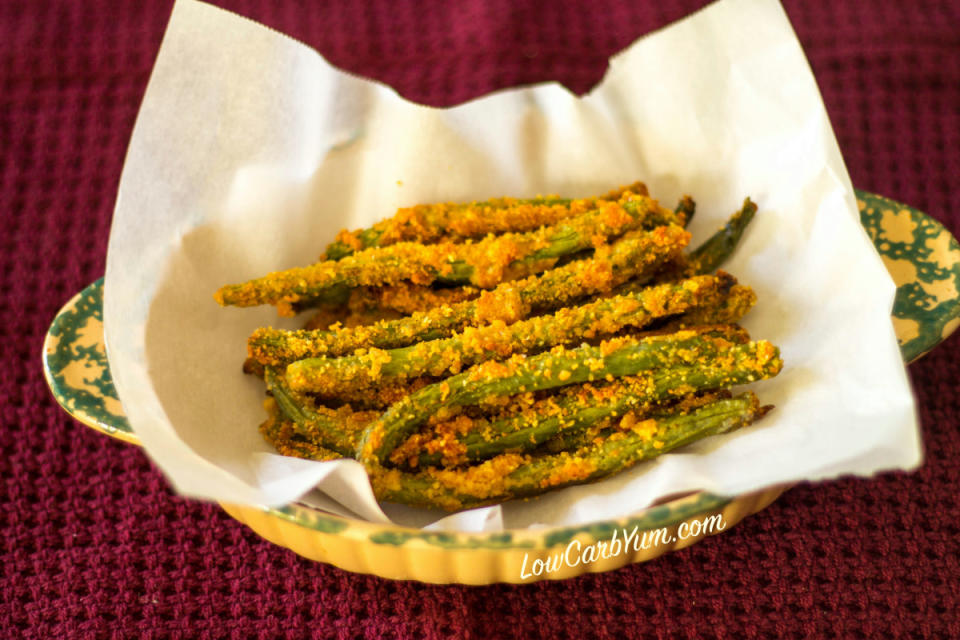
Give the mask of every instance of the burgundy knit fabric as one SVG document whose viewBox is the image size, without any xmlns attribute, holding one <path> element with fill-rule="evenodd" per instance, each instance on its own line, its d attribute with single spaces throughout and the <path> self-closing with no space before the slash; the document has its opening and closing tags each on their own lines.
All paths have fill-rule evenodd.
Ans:
<svg viewBox="0 0 960 640">
<path fill-rule="evenodd" d="M 606 574 L 528 586 L 438 587 L 360 576 L 305 560 L 263 541 L 214 506 L 178 499 L 140 451 L 97 434 L 66 417 L 47 391 L 39 363 L 43 333 L 62 302 L 102 274 L 112 209 L 125 149 L 171 7 L 171 0 L 133 2 L 4 0 L 0 2 L 0 515 L 0 637 L 237 637 L 447 638 L 516 637 L 586 638 L 679 637 L 960 637 L 960 392 L 960 339 L 955 337 L 909 368 L 918 399 L 927 459 L 920 471 L 798 487 L 733 530 L 649 563 Z M 608 57 L 634 39 L 698 8 L 699 1 L 568 0 L 563 2 L 378 0 L 307 3 L 240 0 L 220 3 L 314 46 L 340 67 L 386 82 L 408 98 L 434 105 L 451 105 L 500 88 L 553 79 L 583 93 L 602 77 Z M 869 3 L 851 0 L 812 3 L 792 0 L 785 5 L 813 66 L 855 185 L 917 206 L 960 233 L 960 2 Z"/>
</svg>

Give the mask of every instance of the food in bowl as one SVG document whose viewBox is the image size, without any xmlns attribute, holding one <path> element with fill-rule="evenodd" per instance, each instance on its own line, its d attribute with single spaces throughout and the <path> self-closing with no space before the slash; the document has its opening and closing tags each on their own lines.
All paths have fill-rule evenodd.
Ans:
<svg viewBox="0 0 960 640">
<path fill-rule="evenodd" d="M 685 196 L 673 211 L 660 205 L 640 182 L 600 196 L 580 199 L 555 196 L 413 206 L 364 230 L 342 231 L 317 263 L 222 287 L 214 296 L 221 305 L 246 306 L 274 304 L 281 315 L 311 313 L 304 330 L 257 329 L 249 338 L 246 372 L 263 377 L 268 395 L 262 433 L 282 454 L 321 460 L 351 457 L 365 465 L 378 500 L 453 511 L 537 495 L 559 487 L 598 480 L 694 441 L 751 424 L 769 411 L 751 391 L 734 395 L 731 387 L 773 377 L 783 367 L 777 348 L 765 340 L 754 340 L 737 324 L 756 302 L 754 291 L 717 267 L 733 250 L 757 209 L 748 198 L 724 227 L 692 251 L 687 226 L 696 209 L 693 199 Z"/>
</svg>

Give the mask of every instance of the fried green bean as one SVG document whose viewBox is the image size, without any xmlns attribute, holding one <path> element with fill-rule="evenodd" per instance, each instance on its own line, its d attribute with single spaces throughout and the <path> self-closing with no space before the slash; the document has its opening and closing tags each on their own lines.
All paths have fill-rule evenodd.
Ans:
<svg viewBox="0 0 960 640">
<path fill-rule="evenodd" d="M 721 336 L 705 333 L 701 330 L 685 330 L 670 335 L 649 337 L 638 340 L 627 338 L 611 339 L 597 347 L 586 345 L 573 349 L 556 348 L 534 356 L 516 355 L 504 362 L 488 360 L 466 371 L 424 388 L 391 406 L 385 413 L 365 428 L 358 446 L 358 458 L 370 469 L 386 464 L 391 452 L 432 416 L 441 414 L 444 409 L 475 404 L 489 396 L 509 395 L 637 374 L 655 368 L 714 364 L 719 367 L 748 366 L 752 360 L 757 369 L 781 367 L 777 348 L 765 341 L 737 344 Z M 728 335 L 742 336 L 742 329 L 728 328 Z"/>
<path fill-rule="evenodd" d="M 281 303 L 289 305 L 305 298 L 312 298 L 331 288 L 386 285 L 406 280 L 419 284 L 438 282 L 453 284 L 473 284 L 482 288 L 493 288 L 502 281 L 515 279 L 542 272 L 555 265 L 559 258 L 582 251 L 633 229 L 659 226 L 677 219 L 673 212 L 662 208 L 649 198 L 632 195 L 618 202 L 603 202 L 595 209 L 562 221 L 556 225 L 525 233 L 511 233 L 487 237 L 474 243 L 425 245 L 407 242 L 361 251 L 338 261 L 325 261 L 309 266 L 274 273 L 245 283 L 221 287 L 214 296 L 220 305 L 250 306 Z"/>
<path fill-rule="evenodd" d="M 343 287 L 346 295 L 337 297 L 332 301 L 317 300 L 306 298 L 295 303 L 277 304 L 280 315 L 291 316 L 308 309 L 316 308 L 333 311 L 341 314 L 392 311 L 406 316 L 419 311 L 427 311 L 437 306 L 448 305 L 474 299 L 480 295 L 481 289 L 469 286 L 434 288 L 428 285 L 418 285 L 408 282 L 400 282 L 393 285 L 376 287 L 359 287 L 355 288 Z"/>
<path fill-rule="evenodd" d="M 296 391 L 334 394 L 351 389 L 369 387 L 386 380 L 403 379 L 424 375 L 440 376 L 488 359 L 501 359 L 516 353 L 528 353 L 547 348 L 611 334 L 627 327 L 641 328 L 655 319 L 683 312 L 698 305 L 717 304 L 736 281 L 726 273 L 713 276 L 698 276 L 682 281 L 653 286 L 634 293 L 602 299 L 578 306 L 563 308 L 550 315 L 537 316 L 510 324 L 498 321 L 479 327 L 469 327 L 449 338 L 428 341 L 393 350 L 370 349 L 358 354 L 336 358 L 306 358 L 289 364 L 286 371 L 287 383 Z"/>
<path fill-rule="evenodd" d="M 348 390 L 329 396 L 311 394 L 310 398 L 319 404 L 333 406 L 347 405 L 355 410 L 374 411 L 381 411 L 408 395 L 428 385 L 439 381 L 439 378 L 424 376 L 395 382 L 391 384 L 362 389 Z"/>
<path fill-rule="evenodd" d="M 595 444 L 621 430 L 632 427 L 639 420 L 654 419 L 678 415 L 685 415 L 707 404 L 722 399 L 728 399 L 733 396 L 728 389 L 692 393 L 682 397 L 678 400 L 650 406 L 645 405 L 630 411 L 622 417 L 612 416 L 581 428 L 573 429 L 563 429 L 531 453 L 535 454 L 556 453 L 575 450 Z"/>
<path fill-rule="evenodd" d="M 746 228 L 752 220 L 757 210 L 757 206 L 750 199 L 746 198 L 741 209 L 734 214 L 724 225 L 701 245 L 692 251 L 688 257 L 692 273 L 709 273 L 713 271 L 729 257 L 737 245 Z"/>
<path fill-rule="evenodd" d="M 416 473 L 377 467 L 370 474 L 374 492 L 379 500 L 454 511 L 517 498 L 530 497 L 556 488 L 598 480 L 708 436 L 722 434 L 750 424 L 764 415 L 772 407 L 761 407 L 755 395 L 749 392 L 733 398 L 717 400 L 687 414 L 641 420 L 599 442 L 574 451 L 542 456 L 503 454 L 480 464 L 462 469 L 429 469 Z"/>
<path fill-rule="evenodd" d="M 705 437 L 726 433 L 750 424 L 765 415 L 772 407 L 760 405 L 755 395 L 749 392 L 736 397 L 713 399 L 688 411 L 669 410 L 649 416 L 642 415 L 632 420 L 630 412 L 617 424 L 608 419 L 591 438 L 571 437 L 562 446 L 573 445 L 571 449 L 544 455 L 501 454 L 480 464 L 461 469 L 444 469 L 430 468 L 416 472 L 379 467 L 370 474 L 372 488 L 378 500 L 453 511 L 471 508 L 515 498 L 531 497 L 556 488 L 599 480 Z M 298 437 L 293 424 L 274 415 L 260 428 L 266 438 L 281 454 L 316 460 L 330 460 L 344 457 L 338 453 Z"/>
<path fill-rule="evenodd" d="M 483 325 L 495 320 L 514 322 L 527 317 L 532 309 L 549 310 L 561 307 L 586 295 L 607 291 L 628 279 L 651 273 L 662 262 L 678 254 L 689 241 L 689 234 L 677 225 L 665 225 L 649 231 L 630 232 L 612 244 L 597 251 L 593 257 L 576 261 L 518 281 L 505 283 L 473 300 L 440 306 L 402 318 L 351 329 L 285 331 L 269 328 L 256 329 L 248 341 L 248 355 L 260 363 L 280 366 L 304 358 L 343 356 L 361 348 L 397 349 L 418 342 L 445 338 L 466 327 Z"/>
<path fill-rule="evenodd" d="M 680 200 L 675 210 L 678 215 L 682 215 L 683 226 L 688 227 L 695 214 L 696 204 L 693 198 L 688 195 L 684 195 Z"/>
<path fill-rule="evenodd" d="M 272 367 L 266 367 L 264 378 L 270 393 L 279 409 L 295 426 L 297 432 L 313 440 L 315 444 L 347 457 L 351 456 L 355 451 L 359 434 L 378 414 L 377 412 L 354 412 L 347 407 L 339 410 L 333 410 L 311 406 L 287 387 L 282 375 L 278 375 Z"/>
<path fill-rule="evenodd" d="M 722 324 L 737 324 L 755 304 L 757 299 L 756 293 L 748 286 L 736 284 L 730 290 L 724 298 L 715 303 L 695 307 L 679 315 L 660 326 L 660 330 L 669 331 L 676 331 L 681 329 L 703 325 Z"/>
<path fill-rule="evenodd" d="M 475 299 L 480 295 L 482 290 L 476 287 L 464 286 L 437 289 L 423 285 L 402 282 L 395 285 L 384 287 L 368 287 L 355 289 L 350 297 L 349 306 L 354 311 L 377 309 L 388 309 L 407 315 L 428 310 L 440 306 L 447 306 Z"/>
<path fill-rule="evenodd" d="M 439 425 L 432 430 L 433 438 L 422 442 L 415 435 L 392 453 L 391 460 L 394 464 L 405 462 L 410 466 L 453 466 L 487 459 L 502 453 L 529 451 L 561 433 L 580 431 L 603 420 L 616 417 L 696 392 L 733 386 L 771 377 L 779 371 L 779 363 L 770 361 L 760 364 L 754 359 L 745 358 L 731 365 L 721 366 L 714 365 L 667 367 L 597 385 L 585 385 L 576 388 L 570 393 L 540 401 L 516 415 L 492 421 L 481 419 L 474 420 L 461 416 L 462 420 L 452 420 L 446 429 Z M 466 421 L 469 427 L 456 423 Z"/>
<path fill-rule="evenodd" d="M 594 208 L 601 201 L 618 200 L 629 192 L 644 196 L 649 195 L 643 183 L 637 182 L 596 198 L 571 199 L 552 196 L 529 199 L 498 198 L 480 202 L 419 205 L 399 209 L 393 217 L 381 221 L 368 228 L 355 231 L 341 231 L 325 253 L 325 260 L 339 260 L 361 250 L 404 242 L 432 243 L 482 237 L 489 234 L 529 231 L 542 226 L 551 225 Z"/>
<path fill-rule="evenodd" d="M 266 441 L 270 443 L 281 455 L 324 461 L 346 457 L 339 453 L 316 444 L 312 439 L 305 438 L 297 432 L 297 425 L 292 421 L 288 419 L 278 410 L 274 401 L 270 399 L 265 403 L 269 418 L 260 425 L 260 431 Z"/>
</svg>

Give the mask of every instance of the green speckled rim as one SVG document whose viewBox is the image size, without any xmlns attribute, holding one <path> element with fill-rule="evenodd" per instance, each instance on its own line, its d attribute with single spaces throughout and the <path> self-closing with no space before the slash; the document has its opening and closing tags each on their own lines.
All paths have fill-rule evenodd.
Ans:
<svg viewBox="0 0 960 640">
<path fill-rule="evenodd" d="M 857 191 L 861 220 L 898 287 L 892 317 L 905 362 L 914 361 L 943 340 L 960 324 L 960 245 L 942 225 L 915 209 L 874 194 Z M 465 533 L 431 532 L 403 527 L 369 523 L 328 514 L 298 503 L 275 509 L 263 508 L 266 513 L 313 531 L 336 535 L 360 535 L 375 545 L 401 546 L 411 541 L 442 549 L 542 549 L 564 545 L 579 535 L 591 540 L 607 539 L 616 528 L 645 530 L 673 526 L 696 515 L 720 511 L 734 499 L 699 492 L 660 504 L 621 520 L 598 522 L 576 527 L 477 534 Z M 102 337 L 102 278 L 74 297 L 54 319 L 44 345 L 44 368 L 48 383 L 59 404 L 77 420 L 109 435 L 138 445 L 138 441 L 124 415 L 111 380 Z"/>
<path fill-rule="evenodd" d="M 951 334 L 960 322 L 960 246 L 951 233 L 938 222 L 915 209 L 878 195 L 857 191 L 858 205 L 862 222 L 897 286 L 892 318 L 905 362 L 912 362 L 923 355 Z"/>
<path fill-rule="evenodd" d="M 122 410 L 110 373 L 103 339 L 102 308 L 103 280 L 99 279 L 72 298 L 56 316 L 47 333 L 43 348 L 43 367 L 47 382 L 58 403 L 72 416 L 81 422 L 116 438 L 135 444 L 140 444 Z"/>
</svg>

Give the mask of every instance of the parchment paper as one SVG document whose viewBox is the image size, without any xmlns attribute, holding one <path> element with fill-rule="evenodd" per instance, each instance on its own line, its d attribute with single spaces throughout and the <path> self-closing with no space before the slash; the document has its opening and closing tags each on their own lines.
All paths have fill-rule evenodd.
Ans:
<svg viewBox="0 0 960 640">
<path fill-rule="evenodd" d="M 105 287 L 105 330 L 114 382 L 128 417 L 148 453 L 183 495 L 241 503 L 277 505 L 299 498 L 335 512 L 386 522 L 360 466 L 352 461 L 320 463 L 276 456 L 256 428 L 264 418 L 262 382 L 240 373 L 248 333 L 262 325 L 295 327 L 301 321 L 280 321 L 272 308 L 220 309 L 211 296 L 219 286 L 314 261 L 341 227 L 361 227 L 414 203 L 556 193 L 585 197 L 641 178 L 668 207 L 684 192 L 697 197 L 694 244 L 706 238 L 749 194 L 761 209 L 727 269 L 756 290 L 760 301 L 744 322 L 751 334 L 779 344 L 787 366 L 778 378 L 755 386 L 761 400 L 777 408 L 759 423 L 735 433 L 709 439 L 597 484 L 557 491 L 543 498 L 451 516 L 394 506 L 385 508 L 391 519 L 407 524 L 465 531 L 578 523 L 633 513 L 663 495 L 698 489 L 733 495 L 774 484 L 915 467 L 922 459 L 913 400 L 890 322 L 894 286 L 858 222 L 852 187 L 810 69 L 782 8 L 772 0 L 725 0 L 641 41 L 614 57 L 604 81 L 582 99 L 555 84 L 501 92 L 449 109 L 426 108 L 403 100 L 389 88 L 339 72 L 311 49 L 243 18 L 192 0 L 177 1 L 138 117 L 123 172 L 110 240 Z"/>
</svg>

